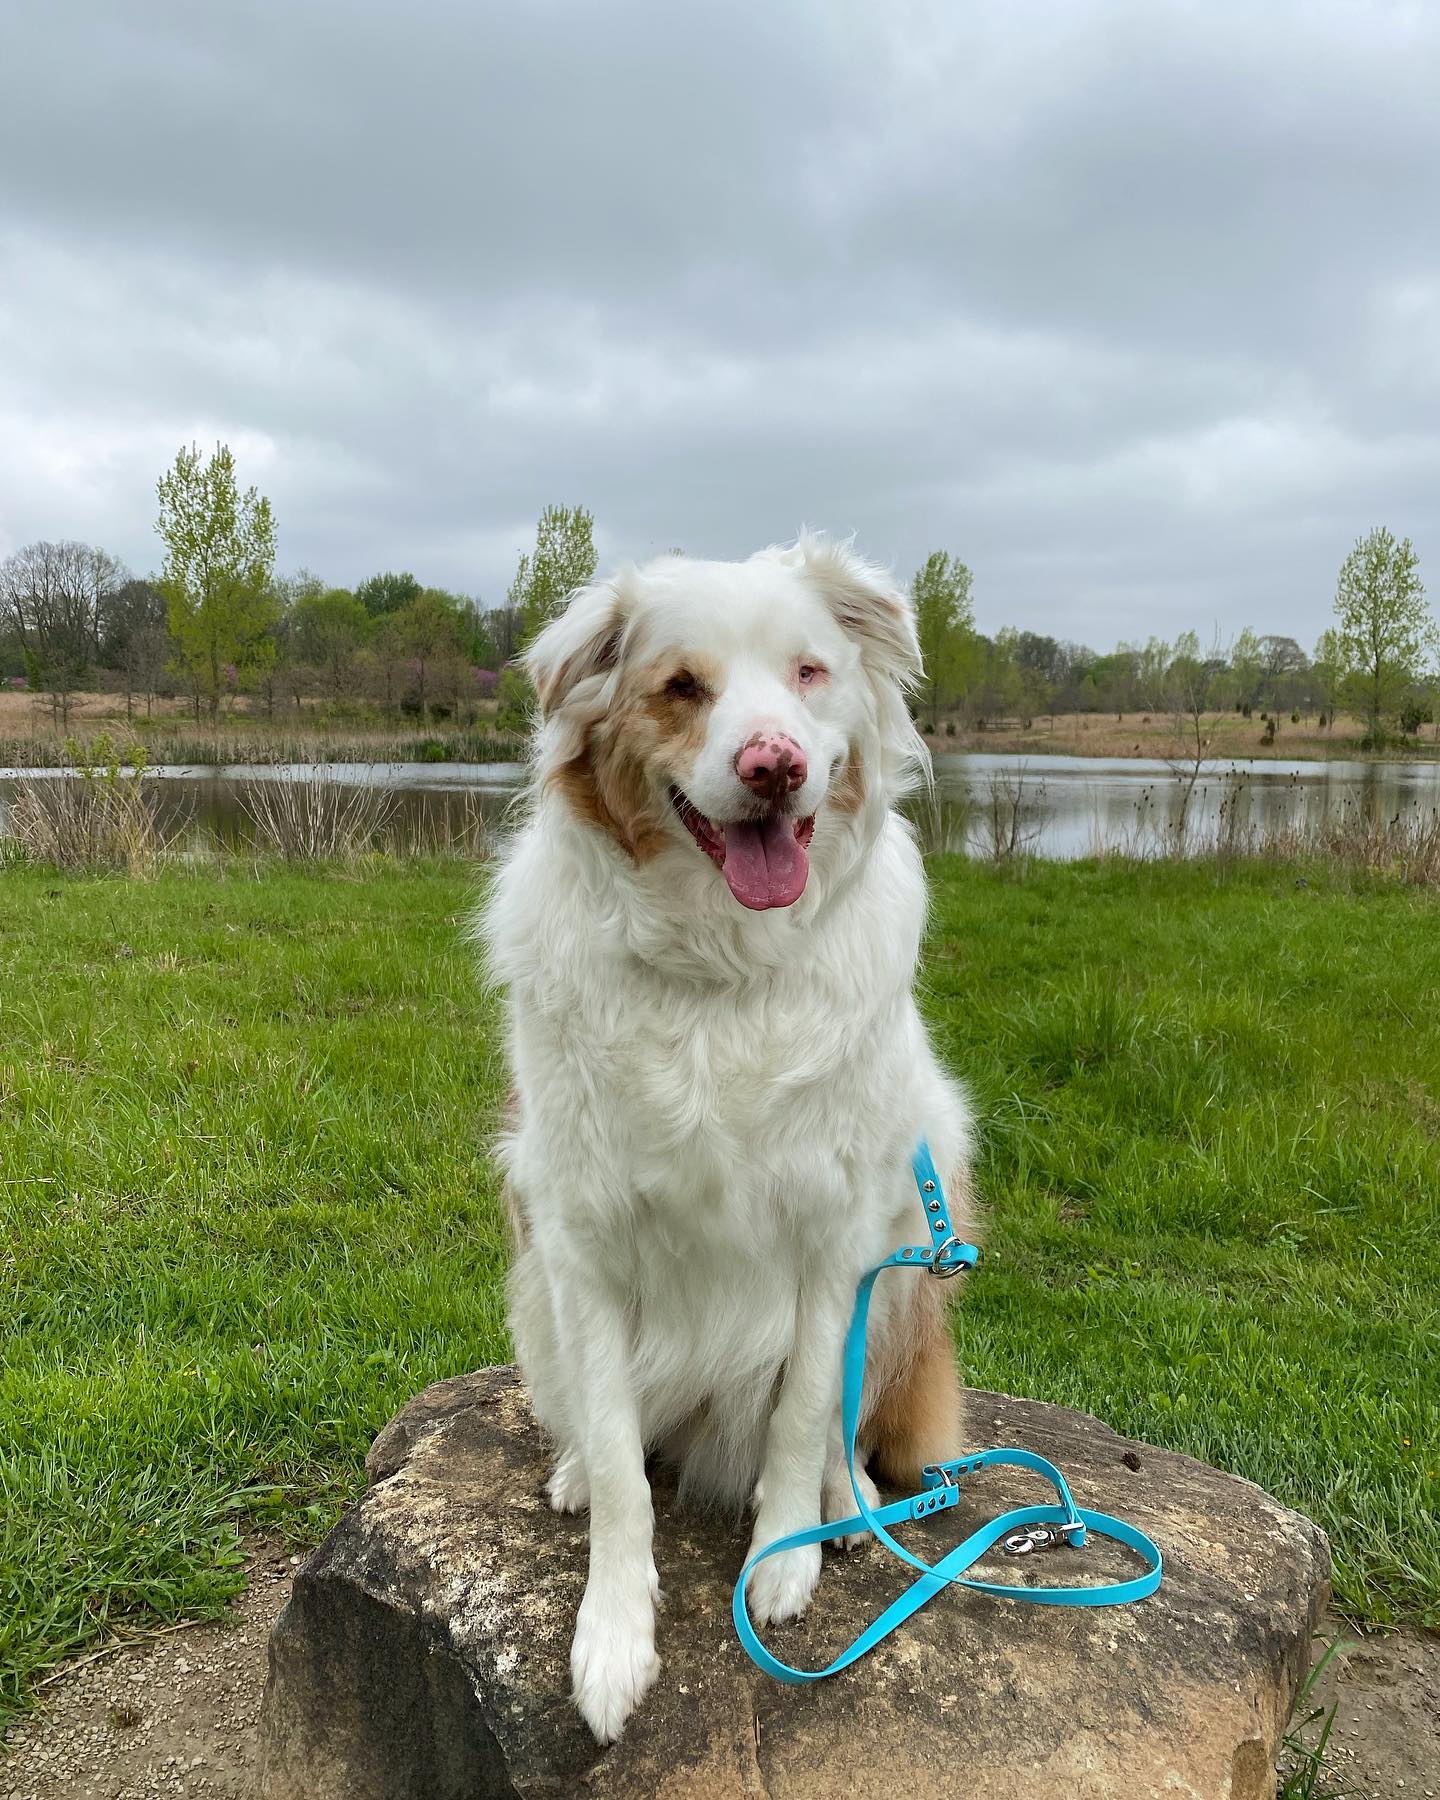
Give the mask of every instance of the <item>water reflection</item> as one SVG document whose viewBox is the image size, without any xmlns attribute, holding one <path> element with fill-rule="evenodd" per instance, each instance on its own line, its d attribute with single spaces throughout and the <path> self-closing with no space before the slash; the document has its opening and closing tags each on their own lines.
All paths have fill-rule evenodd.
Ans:
<svg viewBox="0 0 1440 1800">
<path fill-rule="evenodd" d="M 910 803 L 926 847 L 988 856 L 1023 851 L 1065 859 L 1123 847 L 1144 853 L 1183 833 L 1192 841 L 1213 841 L 1218 835 L 1312 828 L 1352 807 L 1373 820 L 1440 806 L 1440 763 L 1283 762 L 1267 760 L 1206 765 L 1196 774 L 1156 760 L 943 755 L 936 758 L 936 793 Z M 386 840 L 410 847 L 460 845 L 473 849 L 512 818 L 524 771 L 516 764 L 333 764 L 318 770 L 308 765 L 156 769 L 145 782 L 164 838 L 188 845 L 242 848 L 254 841 L 255 789 L 265 784 L 322 782 L 344 788 L 384 786 Z M 62 771 L 0 771 L 0 833 L 4 832 L 18 779 L 70 779 Z"/>
</svg>

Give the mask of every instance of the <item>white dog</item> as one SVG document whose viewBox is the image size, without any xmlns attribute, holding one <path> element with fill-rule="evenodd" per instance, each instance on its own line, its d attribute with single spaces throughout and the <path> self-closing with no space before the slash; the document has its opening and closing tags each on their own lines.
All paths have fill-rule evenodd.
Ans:
<svg viewBox="0 0 1440 1800">
<path fill-rule="evenodd" d="M 612 1741 L 657 1675 L 649 1453 L 677 1465 L 682 1490 L 738 1505 L 755 1497 L 754 1545 L 854 1510 L 840 1448 L 838 1394 L 842 1344 L 859 1273 L 897 1246 L 927 1236 L 908 1160 L 917 1138 L 929 1138 L 961 1233 L 968 1227 L 969 1114 L 960 1092 L 939 1070 L 911 994 L 926 901 L 920 856 L 893 802 L 926 763 L 904 699 L 920 668 L 913 614 L 893 582 L 846 549 L 809 536 L 734 564 L 668 557 L 579 591 L 527 657 L 541 706 L 532 812 L 501 867 L 484 922 L 494 976 L 506 985 L 516 1110 L 502 1145 L 517 1240 L 509 1319 L 535 1410 L 559 1448 L 548 1492 L 558 1511 L 590 1509 L 590 1570 L 571 1651 L 575 1701 L 599 1741 Z M 875 1473 L 916 1486 L 921 1464 L 960 1454 L 959 1389 L 940 1283 L 909 1274 L 881 1277 L 872 1314 L 862 1446 Z M 813 1545 L 769 1559 L 750 1579 L 757 1621 L 798 1617 L 816 1588 L 821 1552 Z"/>
</svg>

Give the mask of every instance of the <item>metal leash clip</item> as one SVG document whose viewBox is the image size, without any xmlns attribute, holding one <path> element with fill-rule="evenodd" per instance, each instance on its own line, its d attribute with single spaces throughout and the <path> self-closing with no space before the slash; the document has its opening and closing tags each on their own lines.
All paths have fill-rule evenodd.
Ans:
<svg viewBox="0 0 1440 1800">
<path fill-rule="evenodd" d="M 928 1264 L 928 1272 L 934 1277 L 941 1280 L 950 1279 L 959 1274 L 968 1272 L 972 1264 L 970 1259 L 957 1258 L 953 1261 L 944 1260 L 954 1251 L 967 1248 L 957 1236 L 951 1235 L 935 1249 L 933 1260 Z"/>
<path fill-rule="evenodd" d="M 1080 1521 L 1052 1524 L 1038 1524 L 1011 1534 L 1004 1541 L 1004 1551 L 1011 1555 L 1025 1555 L 1037 1551 L 1050 1550 L 1068 1545 L 1070 1534 L 1085 1529 Z"/>
</svg>

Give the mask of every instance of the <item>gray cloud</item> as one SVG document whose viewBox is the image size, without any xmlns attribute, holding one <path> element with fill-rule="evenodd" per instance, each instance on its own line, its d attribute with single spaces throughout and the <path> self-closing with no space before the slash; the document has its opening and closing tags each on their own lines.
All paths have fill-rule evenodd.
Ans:
<svg viewBox="0 0 1440 1800">
<path fill-rule="evenodd" d="M 62 0 L 8 23 L 0 91 L 0 552 L 36 535 L 81 535 L 149 567 L 154 480 L 182 441 L 224 436 L 278 510 L 283 560 L 346 582 L 388 565 L 498 599 L 543 503 L 580 498 L 596 512 L 605 553 L 636 556 L 677 542 L 698 553 L 741 554 L 806 522 L 849 532 L 903 572 L 940 544 L 973 563 L 982 624 L 1024 623 L 1091 640 L 1248 623 L 1314 640 L 1352 537 L 1383 519 L 1433 559 L 1440 547 L 1440 17 L 1424 6 L 1055 5 L 615 4 L 259 0 L 242 8 L 135 0 L 126 9 Z"/>
</svg>

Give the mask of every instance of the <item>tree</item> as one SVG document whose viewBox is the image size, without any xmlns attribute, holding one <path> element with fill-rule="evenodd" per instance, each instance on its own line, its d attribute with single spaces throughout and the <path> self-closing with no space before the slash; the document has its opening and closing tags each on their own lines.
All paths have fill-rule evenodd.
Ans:
<svg viewBox="0 0 1440 1800">
<path fill-rule="evenodd" d="M 421 719 L 425 719 L 435 679 L 446 661 L 459 655 L 461 641 L 461 623 L 450 597 L 437 590 L 426 589 L 394 617 L 397 647 L 410 662 L 415 679 L 415 695 Z"/>
<path fill-rule="evenodd" d="M 1338 649 L 1344 674 L 1344 688 L 1351 705 L 1366 721 L 1368 742 L 1377 747 L 1383 740 L 1386 719 L 1397 713 L 1410 687 L 1420 678 L 1427 646 L 1435 642 L 1435 627 L 1424 602 L 1424 589 L 1418 573 L 1418 557 L 1409 539 L 1398 541 L 1382 526 L 1359 539 L 1341 567 L 1335 601 Z"/>
<path fill-rule="evenodd" d="M 165 599 L 155 582 L 148 579 L 132 579 L 122 584 L 110 597 L 99 622 L 100 660 L 104 666 L 118 671 L 123 677 L 127 718 L 133 718 L 134 695 L 138 692 L 145 696 L 147 715 L 151 712 L 170 648 Z"/>
<path fill-rule="evenodd" d="M 1262 641 L 1252 628 L 1246 627 L 1238 635 L 1231 646 L 1229 662 L 1231 679 L 1232 697 L 1243 711 L 1253 708 L 1260 696 L 1264 675 L 1264 655 Z"/>
<path fill-rule="evenodd" d="M 1337 632 L 1332 628 L 1325 631 L 1318 640 L 1311 667 L 1314 685 L 1323 715 L 1323 723 L 1327 729 L 1333 725 L 1345 674 L 1343 657 Z"/>
<path fill-rule="evenodd" d="M 946 700 L 953 700 L 965 682 L 975 646 L 971 570 L 959 558 L 938 550 L 931 553 L 912 579 L 912 595 L 923 668 L 919 691 L 928 726 L 933 731 Z"/>
<path fill-rule="evenodd" d="M 68 725 L 71 697 L 99 657 L 100 622 L 112 598 L 127 577 L 122 564 L 106 550 L 74 541 L 42 542 L 27 545 L 0 564 L 0 620 L 17 638 L 30 685 L 50 695 L 53 714 Z"/>
<path fill-rule="evenodd" d="M 1308 674 L 1310 666 L 1308 658 L 1294 637 L 1265 633 L 1259 640 L 1262 664 L 1261 677 L 1261 695 L 1272 706 L 1291 705 L 1304 696 L 1304 685 L 1300 678 Z"/>
<path fill-rule="evenodd" d="M 1037 714 L 1053 711 L 1055 695 L 1061 676 L 1063 658 L 1060 646 L 1052 637 L 1007 627 L 996 634 L 996 647 L 1003 646 L 1013 661 L 1017 676 L 1016 690 L 1027 730 Z"/>
<path fill-rule="evenodd" d="M 355 595 L 343 589 L 334 589 L 307 595 L 296 603 L 290 615 L 296 648 L 301 660 L 319 672 L 334 701 L 342 698 L 352 684 L 355 659 L 370 633 L 371 616 Z"/>
<path fill-rule="evenodd" d="M 190 680 L 198 708 L 203 697 L 214 720 L 218 718 L 222 694 L 274 662 L 275 644 L 270 632 L 280 615 L 280 603 L 273 582 L 275 531 L 269 502 L 252 487 L 239 494 L 232 451 L 222 443 L 205 465 L 196 446 L 180 450 L 171 470 L 158 483 L 160 513 L 156 528 L 167 550 L 160 580 L 178 660 Z"/>
<path fill-rule="evenodd" d="M 1115 652 L 1094 658 L 1087 671 L 1086 681 L 1098 705 L 1106 711 L 1114 711 L 1118 722 L 1123 719 L 1124 712 L 1135 707 L 1138 686 L 1137 653 L 1132 647 L 1122 644 Z"/>
<path fill-rule="evenodd" d="M 522 646 L 523 634 L 523 611 L 512 603 L 507 595 L 507 602 L 503 607 L 492 609 L 486 616 L 487 631 L 495 653 L 495 667 L 500 670 L 513 660 Z M 528 567 L 528 558 L 522 558 L 522 562 Z"/>
<path fill-rule="evenodd" d="M 370 577 L 355 589 L 354 597 L 372 617 L 392 614 L 411 604 L 422 593 L 422 585 L 411 572 L 387 572 Z"/>
<path fill-rule="evenodd" d="M 1202 652 L 1197 634 L 1191 630 L 1178 636 L 1164 675 L 1165 699 L 1172 718 L 1173 752 L 1167 759 L 1178 783 L 1178 809 L 1172 825 L 1177 840 L 1185 839 L 1192 796 L 1209 756 L 1211 740 L 1206 728 L 1206 714 L 1217 709 L 1220 691 L 1226 680 L 1232 680 L 1233 649 L 1228 655 L 1216 638 L 1208 654 Z"/>
<path fill-rule="evenodd" d="M 1179 643 L 1173 653 L 1166 641 L 1153 636 L 1142 646 L 1120 645 L 1121 652 L 1130 649 L 1134 658 L 1135 688 L 1139 701 L 1153 713 L 1165 710 L 1170 706 L 1172 687 L 1169 677 L 1174 657 L 1181 654 Z"/>
<path fill-rule="evenodd" d="M 520 612 L 522 620 L 522 648 L 547 624 L 559 614 L 572 594 L 591 580 L 598 562 L 593 540 L 593 517 L 585 508 L 549 505 L 538 520 L 534 553 L 522 553 L 506 602 Z"/>
</svg>

